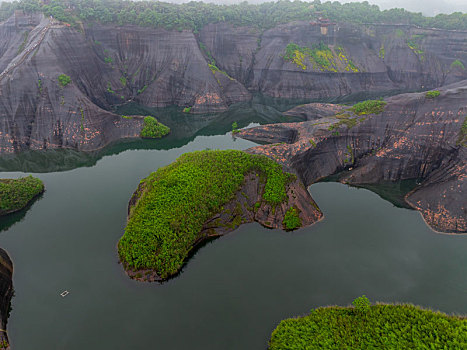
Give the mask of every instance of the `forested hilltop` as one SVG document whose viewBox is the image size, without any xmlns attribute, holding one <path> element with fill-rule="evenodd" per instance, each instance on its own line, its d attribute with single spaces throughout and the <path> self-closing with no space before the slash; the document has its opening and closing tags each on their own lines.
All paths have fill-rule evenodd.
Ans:
<svg viewBox="0 0 467 350">
<path fill-rule="evenodd" d="M 191 2 L 183 4 L 173 4 L 161 2 L 147 1 L 99 0 L 53 0 L 49 1 L 33 0 L 21 0 L 10 3 L 2 2 L 0 9 L 0 21 L 6 20 L 16 9 L 21 9 L 28 13 L 35 12 L 42 12 L 59 20 L 75 25 L 82 21 L 119 24 L 135 24 L 141 26 L 155 27 L 179 30 L 190 29 L 196 32 L 209 23 L 227 22 L 240 26 L 254 26 L 263 29 L 269 29 L 279 24 L 297 20 L 307 20 L 321 16 L 325 17 L 337 22 L 361 23 L 409 24 L 424 27 L 459 30 L 467 28 L 467 14 L 456 12 L 449 15 L 441 14 L 434 17 L 426 17 L 419 13 L 410 12 L 403 9 L 393 9 L 381 11 L 377 5 L 372 5 L 367 2 L 342 4 L 337 2 L 329 2 L 322 3 L 318 0 L 312 2 L 290 1 L 267 2 L 260 4 L 249 4 L 245 2 L 232 5 L 219 5 L 200 2 Z"/>
</svg>

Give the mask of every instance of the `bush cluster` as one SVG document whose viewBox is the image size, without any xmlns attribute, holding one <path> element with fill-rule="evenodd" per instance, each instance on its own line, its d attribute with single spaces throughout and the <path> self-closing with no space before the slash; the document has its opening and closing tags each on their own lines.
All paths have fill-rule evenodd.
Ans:
<svg viewBox="0 0 467 350">
<path fill-rule="evenodd" d="M 159 122 L 158 122 L 156 118 L 149 116 L 148 116 L 144 118 L 144 122 L 143 127 L 140 134 L 142 138 L 160 138 L 166 135 L 170 132 L 170 128 Z"/>
<path fill-rule="evenodd" d="M 67 85 L 71 83 L 71 79 L 68 75 L 62 74 L 58 76 L 58 81 L 60 86 L 62 87 L 66 87 Z"/>
<path fill-rule="evenodd" d="M 432 90 L 434 91 L 430 91 L 426 92 L 425 97 L 429 99 L 433 99 L 439 96 L 440 96 L 440 91 L 436 90 Z"/>
<path fill-rule="evenodd" d="M 19 210 L 25 207 L 31 200 L 44 191 L 44 187 L 43 183 L 40 179 L 29 176 L 18 179 L 0 179 L 0 215 L 2 215 Z"/>
<path fill-rule="evenodd" d="M 379 304 L 370 306 L 366 299 L 359 298 L 355 308 L 349 307 L 325 307 L 314 310 L 307 316 L 298 318 L 283 320 L 273 332 L 269 344 L 269 350 L 301 349 L 465 349 L 467 342 L 467 318 L 448 316 L 439 312 L 435 312 L 411 305 L 395 305 Z"/>
<path fill-rule="evenodd" d="M 290 207 L 287 211 L 284 217 L 284 219 L 282 223 L 284 226 L 286 230 L 293 230 L 298 228 L 301 227 L 301 220 L 299 216 L 299 213 L 297 209 L 293 207 Z"/>
<path fill-rule="evenodd" d="M 379 114 L 383 112 L 385 107 L 387 103 L 385 101 L 379 100 L 367 100 L 356 104 L 351 107 L 351 109 L 354 113 L 358 115 L 375 114 Z"/>
<path fill-rule="evenodd" d="M 155 270 L 160 277 L 165 279 L 178 272 L 189 252 L 198 241 L 202 239 L 201 232 L 204 222 L 223 210 L 222 206 L 233 199 L 243 183 L 245 174 L 255 172 L 265 184 L 263 200 L 275 207 L 287 198 L 286 185 L 296 177 L 284 172 L 279 164 L 264 156 L 250 154 L 241 151 L 229 150 L 227 151 L 201 151 L 184 154 L 168 166 L 159 169 L 141 182 L 138 203 L 131 210 L 125 232 L 118 245 L 120 258 L 127 268 L 132 270 L 149 269 Z"/>
<path fill-rule="evenodd" d="M 465 66 L 464 65 L 460 60 L 456 59 L 450 66 L 452 69 L 456 69 L 465 70 Z"/>
</svg>

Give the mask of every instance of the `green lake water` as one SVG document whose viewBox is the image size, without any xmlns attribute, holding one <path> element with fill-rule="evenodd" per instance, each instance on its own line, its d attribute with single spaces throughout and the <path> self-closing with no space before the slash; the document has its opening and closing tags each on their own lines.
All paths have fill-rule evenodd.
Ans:
<svg viewBox="0 0 467 350">
<path fill-rule="evenodd" d="M 467 314 L 467 237 L 437 234 L 428 228 L 417 211 L 397 207 L 370 191 L 332 182 L 318 183 L 310 187 L 311 194 L 325 214 L 324 219 L 315 225 L 292 232 L 266 229 L 255 223 L 244 225 L 226 236 L 208 243 L 195 254 L 177 277 L 163 284 L 135 282 L 127 277 L 118 261 L 116 245 L 124 230 L 128 200 L 142 178 L 186 152 L 205 149 L 245 149 L 255 145 L 251 142 L 232 138 L 228 132 L 232 119 L 227 118 L 223 129 L 210 128 L 209 120 L 199 129 L 186 127 L 188 134 L 154 142 L 117 146 L 96 157 L 81 158 L 75 153 L 77 169 L 72 161 L 64 168 L 48 162 L 43 154 L 32 154 L 23 159 L 2 163 L 4 170 L 22 169 L 41 172 L 32 174 L 44 180 L 46 191 L 27 211 L 0 219 L 0 246 L 7 250 L 14 264 L 14 296 L 8 328 L 12 348 L 21 350 L 80 349 L 265 349 L 271 332 L 281 319 L 307 313 L 310 309 L 325 305 L 347 305 L 364 293 L 373 301 L 392 302 L 408 302 L 450 313 Z M 0 178 L 25 176 L 28 172 L 0 172 Z M 63 299 L 59 294 L 66 289 L 71 293 Z M 264 123 L 264 120 L 245 120 L 242 126 L 252 121 Z M 66 153 L 57 153 L 59 157 L 67 158 Z M 59 172 L 44 172 L 65 169 L 72 169 Z"/>
</svg>

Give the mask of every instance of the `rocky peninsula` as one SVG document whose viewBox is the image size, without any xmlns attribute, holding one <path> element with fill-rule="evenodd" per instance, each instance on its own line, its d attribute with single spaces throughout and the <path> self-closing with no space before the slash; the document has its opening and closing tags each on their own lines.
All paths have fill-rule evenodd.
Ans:
<svg viewBox="0 0 467 350">
<path fill-rule="evenodd" d="M 332 174 L 341 173 L 340 181 L 354 185 L 383 183 L 410 179 L 417 180 L 417 186 L 405 196 L 406 202 L 421 213 L 428 224 L 435 230 L 447 233 L 467 233 L 467 228 L 467 79 L 441 88 L 435 97 L 424 92 L 402 94 L 385 99 L 382 112 L 375 114 L 357 110 L 353 107 L 311 104 L 288 112 L 303 114 L 303 110 L 309 110 L 306 122 L 262 126 L 240 131 L 237 136 L 270 144 L 253 148 L 247 151 L 256 154 L 262 154 L 274 159 L 291 171 L 307 186 Z M 329 109 L 330 116 L 323 116 L 322 112 L 316 113 L 317 109 Z"/>
<path fill-rule="evenodd" d="M 233 230 L 242 224 L 255 221 L 267 227 L 291 230 L 314 223 L 322 217 L 321 212 L 302 183 L 294 175 L 284 172 L 281 166 L 267 157 L 232 150 L 228 151 L 201 151 L 185 154 L 169 166 L 161 168 L 142 181 L 129 202 L 127 226 L 118 246 L 120 258 L 129 277 L 144 281 L 162 281 L 174 276 L 178 273 L 193 250 L 200 244 L 210 239 L 221 236 Z"/>
</svg>

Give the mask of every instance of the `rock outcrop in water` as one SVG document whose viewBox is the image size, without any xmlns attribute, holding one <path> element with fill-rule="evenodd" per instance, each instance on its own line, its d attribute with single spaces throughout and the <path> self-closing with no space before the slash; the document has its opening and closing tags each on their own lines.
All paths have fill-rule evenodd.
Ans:
<svg viewBox="0 0 467 350">
<path fill-rule="evenodd" d="M 467 45 L 464 32 L 418 28 L 406 26 L 382 25 L 357 26 L 340 24 L 332 27 L 327 35 L 322 35 L 319 28 L 306 22 L 293 22 L 263 31 L 248 27 L 235 27 L 227 23 L 209 24 L 196 35 L 190 31 L 171 31 L 146 27 L 85 24 L 78 30 L 41 15 L 22 15 L 18 13 L 0 25 L 0 153 L 42 149 L 67 148 L 87 151 L 99 149 L 121 138 L 138 137 L 141 126 L 141 119 L 126 120 L 111 112 L 115 107 L 133 101 L 146 106 L 157 107 L 176 105 L 182 108 L 191 107 L 191 112 L 209 112 L 225 110 L 229 105 L 250 99 L 252 91 L 276 98 L 327 99 L 365 92 L 386 92 L 395 90 L 426 89 L 467 78 L 467 74 L 463 66 L 467 65 Z M 288 44 L 311 48 L 321 43 L 327 47 L 326 55 L 334 64 L 329 67 L 309 62 L 297 64 L 283 58 Z M 57 80 L 62 73 L 71 77 L 71 83 L 62 87 Z M 452 65 L 457 59 L 460 64 Z"/>
<path fill-rule="evenodd" d="M 258 156 L 235 150 L 215 151 L 207 150 L 184 154 L 169 166 L 159 169 L 141 182 L 129 201 L 127 225 L 118 245 L 120 259 L 128 275 L 133 278 L 152 281 L 168 279 L 179 273 L 184 264 L 197 246 L 210 239 L 221 236 L 233 230 L 242 224 L 256 221 L 267 227 L 291 230 L 310 225 L 321 218 L 322 214 L 303 184 L 294 175 L 284 172 L 280 165 L 264 156 Z"/>
<path fill-rule="evenodd" d="M 264 154 L 281 163 L 297 174 L 302 181 L 307 186 L 329 175 L 345 171 L 339 181 L 351 184 L 373 184 L 411 179 L 417 180 L 418 186 L 406 196 L 406 201 L 414 208 L 420 211 L 426 221 L 433 229 L 448 233 L 467 233 L 467 148 L 464 141 L 467 136 L 463 133 L 467 120 L 467 80 L 439 89 L 441 95 L 433 99 L 427 98 L 425 93 L 403 94 L 388 98 L 384 112 L 378 115 L 355 115 L 348 108 L 331 117 L 312 117 L 311 112 L 324 106 L 312 104 L 300 109 L 310 109 L 309 121 L 298 123 L 268 125 L 240 131 L 239 136 L 250 140 L 271 143 L 270 145 L 254 147 L 248 151 L 258 154 Z M 334 112 L 336 107 L 330 106 L 330 110 Z"/>
<path fill-rule="evenodd" d="M 9 349 L 9 343 L 6 328 L 8 317 L 9 316 L 11 299 L 14 292 L 12 283 L 13 265 L 6 251 L 0 248 L 0 328 L 0 349 Z"/>
<path fill-rule="evenodd" d="M 222 236 L 235 230 L 242 224 L 257 222 L 265 227 L 273 229 L 287 229 L 284 224 L 284 219 L 289 208 L 296 208 L 300 221 L 300 226 L 296 228 L 309 226 L 322 219 L 323 215 L 321 211 L 301 182 L 297 180 L 287 185 L 287 200 L 274 208 L 269 204 L 262 201 L 262 194 L 264 191 L 264 183 L 260 182 L 259 177 L 252 173 L 245 176 L 245 181 L 240 190 L 236 193 L 235 198 L 223 205 L 223 210 L 207 220 L 203 226 L 198 239 L 191 248 L 191 255 L 200 246 L 206 243 L 206 241 Z M 141 281 L 150 282 L 161 282 L 172 277 L 165 278 L 161 278 L 155 270 L 151 269 L 141 269 L 137 270 L 129 268 L 124 262 L 125 271 L 130 278 Z M 131 210 L 137 202 L 141 193 L 140 186 L 135 192 L 130 200 L 128 207 L 128 219 L 130 216 Z M 262 204 L 259 206 L 254 206 L 258 203 Z"/>
</svg>

